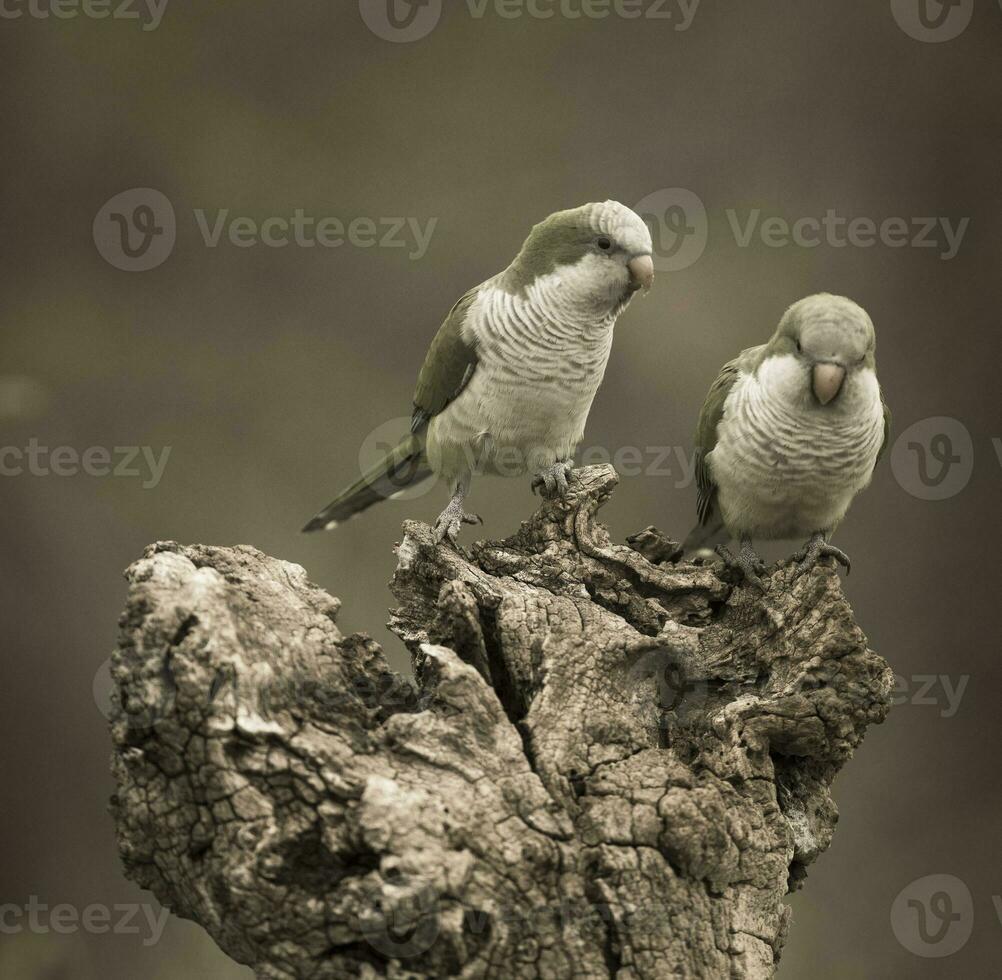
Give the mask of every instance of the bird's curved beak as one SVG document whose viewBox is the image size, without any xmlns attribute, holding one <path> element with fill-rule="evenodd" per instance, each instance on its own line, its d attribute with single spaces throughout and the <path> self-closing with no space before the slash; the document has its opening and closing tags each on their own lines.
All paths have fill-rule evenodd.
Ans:
<svg viewBox="0 0 1002 980">
<path fill-rule="evenodd" d="M 844 382 L 846 373 L 845 368 L 838 364 L 828 362 L 815 364 L 813 370 L 812 385 L 815 396 L 822 405 L 827 405 L 838 395 Z"/>
<path fill-rule="evenodd" d="M 631 259 L 628 264 L 631 280 L 631 285 L 634 290 L 642 289 L 649 290 L 654 280 L 654 266 L 652 257 L 648 255 L 640 255 Z"/>
</svg>

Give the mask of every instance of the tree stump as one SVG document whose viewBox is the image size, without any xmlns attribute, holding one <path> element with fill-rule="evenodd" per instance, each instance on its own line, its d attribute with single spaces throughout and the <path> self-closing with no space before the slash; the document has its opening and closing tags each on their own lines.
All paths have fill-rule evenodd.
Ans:
<svg viewBox="0 0 1002 980">
<path fill-rule="evenodd" d="M 303 569 L 249 549 L 156 543 L 127 572 L 130 590 L 113 667 L 114 814 L 125 872 L 176 914 L 200 923 L 227 954 L 268 980 L 296 978 L 762 978 L 774 975 L 790 919 L 784 899 L 831 840 L 837 815 L 829 787 L 870 724 L 884 720 L 893 676 L 885 661 L 869 650 L 830 564 L 797 579 L 789 562 L 772 569 L 767 595 L 737 583 L 721 564 L 683 563 L 679 547 L 652 527 L 616 545 L 595 516 L 618 482 L 611 466 L 578 469 L 566 500 L 547 500 L 513 537 L 460 550 L 436 543 L 428 526 L 407 521 L 391 588 L 399 604 L 390 625 L 412 651 L 416 683 L 389 670 L 379 645 L 363 634 L 344 636 L 335 624 L 340 602 L 309 582 Z"/>
</svg>

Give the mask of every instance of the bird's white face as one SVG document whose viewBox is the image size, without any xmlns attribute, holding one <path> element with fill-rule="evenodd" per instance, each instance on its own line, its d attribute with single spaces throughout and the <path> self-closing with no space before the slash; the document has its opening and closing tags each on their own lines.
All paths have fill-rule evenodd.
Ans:
<svg viewBox="0 0 1002 980">
<path fill-rule="evenodd" d="M 654 275 L 652 254 L 653 246 L 649 228 L 634 211 L 617 202 L 608 201 L 590 207 L 589 220 L 595 235 L 594 248 L 588 250 L 575 264 L 560 270 L 567 289 L 581 302 L 593 304 L 597 311 L 613 310 L 619 311 L 638 290 L 650 288 Z"/>
<path fill-rule="evenodd" d="M 837 368 L 831 376 L 822 369 L 820 376 L 816 377 L 816 365 L 805 364 L 803 358 L 793 354 L 782 354 L 767 358 L 760 366 L 757 377 L 763 389 L 789 407 L 798 410 L 822 411 L 836 415 L 852 415 L 862 407 L 871 405 L 880 398 L 879 386 L 875 372 L 871 368 L 861 365 L 851 368 L 840 378 Z M 834 391 L 827 401 L 821 401 Z"/>
<path fill-rule="evenodd" d="M 618 315 L 636 291 L 650 288 L 654 275 L 651 237 L 647 226 L 637 214 L 618 202 L 606 201 L 555 214 L 534 228 L 506 277 L 509 285 L 518 289 L 532 288 L 538 294 L 544 294 L 576 318 L 604 320 Z"/>
<path fill-rule="evenodd" d="M 865 310 L 847 298 L 819 293 L 800 301 L 788 310 L 770 344 L 770 353 L 759 369 L 759 379 L 787 403 L 805 409 L 823 409 L 834 413 L 851 412 L 879 395 L 874 363 L 875 333 L 873 325 Z"/>
</svg>

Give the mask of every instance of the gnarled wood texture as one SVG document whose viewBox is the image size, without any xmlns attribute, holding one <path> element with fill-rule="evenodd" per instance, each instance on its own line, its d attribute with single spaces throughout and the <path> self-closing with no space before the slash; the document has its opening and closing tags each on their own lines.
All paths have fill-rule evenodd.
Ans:
<svg viewBox="0 0 1002 980">
<path fill-rule="evenodd" d="M 867 646 L 830 566 L 796 580 L 789 564 L 773 570 L 767 596 L 729 581 L 722 566 L 680 563 L 678 547 L 651 527 L 623 545 L 613 544 L 595 514 L 618 482 L 611 467 L 579 469 L 567 501 L 549 501 L 509 540 L 476 544 L 469 555 L 436 543 L 428 526 L 407 522 L 392 587 L 399 604 L 390 625 L 413 652 L 417 684 L 390 671 L 377 644 L 363 635 L 343 636 L 335 623 L 339 602 L 308 581 L 302 569 L 250 549 L 156 544 L 129 571 L 130 591 L 113 672 L 117 690 L 113 766 L 118 785 L 113 807 L 126 872 L 174 912 L 202 924 L 226 952 L 264 978 L 539 978 L 772 977 L 790 918 L 783 897 L 831 840 L 837 814 L 828 788 L 870 724 L 882 721 L 889 707 L 892 672 Z"/>
</svg>

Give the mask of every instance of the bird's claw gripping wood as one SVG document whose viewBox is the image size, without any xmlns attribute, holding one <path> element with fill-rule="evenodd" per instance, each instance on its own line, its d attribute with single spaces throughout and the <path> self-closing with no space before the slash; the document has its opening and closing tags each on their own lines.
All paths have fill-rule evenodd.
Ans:
<svg viewBox="0 0 1002 980">
<path fill-rule="evenodd" d="M 440 543 L 446 540 L 455 546 L 460 530 L 464 524 L 483 524 L 482 518 L 478 515 L 465 512 L 462 505 L 465 497 L 465 492 L 461 487 L 453 496 L 450 502 L 436 520 L 435 529 L 436 542 Z"/>
<path fill-rule="evenodd" d="M 844 567 L 847 575 L 851 573 L 851 561 L 848 555 L 840 549 L 828 543 L 825 538 L 824 534 L 819 532 L 812 536 L 810 540 L 803 549 L 793 555 L 794 560 L 799 562 L 796 572 L 797 576 L 808 573 L 823 559 L 829 557 L 834 558 L 836 562 Z"/>
<path fill-rule="evenodd" d="M 746 582 L 764 593 L 767 591 L 767 587 L 760 576 L 764 575 L 767 567 L 764 561 L 754 550 L 748 542 L 743 542 L 740 552 L 735 556 L 725 545 L 717 545 L 716 552 L 723 560 L 726 566 L 741 573 Z"/>
<path fill-rule="evenodd" d="M 571 461 L 564 460 L 558 462 L 536 474 L 532 482 L 531 487 L 534 493 L 542 489 L 545 496 L 551 497 L 558 495 L 564 499 L 568 494 L 569 480 L 573 478 L 573 465 Z"/>
</svg>

